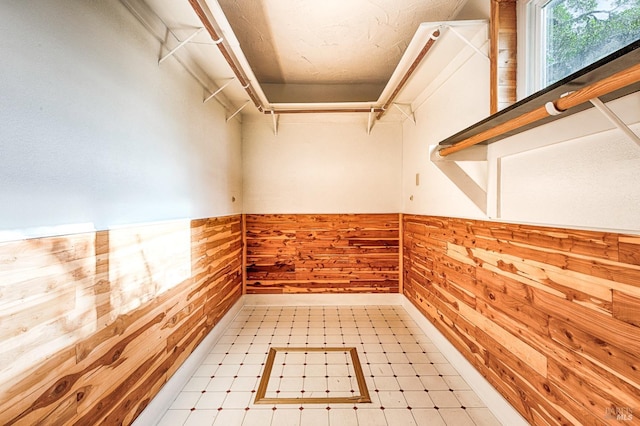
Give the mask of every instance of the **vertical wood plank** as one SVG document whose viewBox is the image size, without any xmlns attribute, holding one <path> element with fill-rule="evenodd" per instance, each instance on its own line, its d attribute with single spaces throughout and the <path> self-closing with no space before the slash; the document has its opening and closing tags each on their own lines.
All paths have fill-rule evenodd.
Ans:
<svg viewBox="0 0 640 426">
<path fill-rule="evenodd" d="M 498 110 L 498 59 L 499 43 L 500 15 L 500 9 L 498 0 L 491 0 L 490 13 L 490 85 L 490 114 L 495 114 Z"/>
<path fill-rule="evenodd" d="M 498 48 L 497 70 L 498 98 L 498 109 L 500 110 L 515 103 L 517 99 L 516 93 L 517 71 L 517 27 L 516 14 L 517 4 L 515 0 L 500 0 L 498 5 L 499 9 L 499 25 Z"/>
<path fill-rule="evenodd" d="M 490 37 L 490 113 L 493 114 L 506 107 L 516 102 L 517 41 L 516 14 L 516 0 L 491 0 Z"/>
</svg>

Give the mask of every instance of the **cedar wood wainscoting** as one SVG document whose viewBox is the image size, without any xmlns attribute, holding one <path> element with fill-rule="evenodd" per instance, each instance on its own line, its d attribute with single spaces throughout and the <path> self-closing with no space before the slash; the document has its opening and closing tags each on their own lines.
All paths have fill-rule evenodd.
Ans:
<svg viewBox="0 0 640 426">
<path fill-rule="evenodd" d="M 241 215 L 227 217 L 165 223 L 65 236 L 33 239 L 0 244 L 0 362 L 0 425 L 62 424 L 130 424 L 220 319 L 242 295 L 242 226 Z"/>
<path fill-rule="evenodd" d="M 412 215 L 385 214 L 332 215 L 246 215 L 247 293 L 343 292 L 397 292 L 402 271 L 405 295 L 473 364 L 532 424 L 605 424 L 630 411 L 637 422 L 640 403 L 640 236 Z M 0 316 L 1 320 L 0 379 L 4 384 L 0 400 L 0 423 L 5 424 L 129 424 L 217 322 L 240 297 L 242 280 L 242 217 L 225 217 L 145 226 L 0 244 Z M 400 269 L 400 252 L 405 262 Z"/>
<path fill-rule="evenodd" d="M 532 424 L 582 424 L 591 425 L 637 423 L 640 413 L 640 236 L 541 227 L 438 217 L 405 215 L 403 220 L 404 294 L 520 412 Z M 626 422 L 617 423 L 617 415 L 626 415 Z"/>
<path fill-rule="evenodd" d="M 360 292 L 397 293 L 399 286 L 399 214 L 279 214 L 257 215 L 246 215 L 247 273 L 246 289 L 248 294 L 263 293 L 356 293 Z"/>
</svg>

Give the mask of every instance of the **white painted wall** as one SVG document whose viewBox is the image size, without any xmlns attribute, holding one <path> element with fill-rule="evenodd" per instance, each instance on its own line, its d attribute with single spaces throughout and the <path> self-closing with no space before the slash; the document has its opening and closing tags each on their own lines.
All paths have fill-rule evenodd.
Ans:
<svg viewBox="0 0 640 426">
<path fill-rule="evenodd" d="M 399 122 L 377 122 L 370 135 L 366 132 L 368 118 L 367 114 L 344 115 L 306 114 L 302 116 L 281 116 L 279 125 L 278 136 L 274 135 L 271 117 L 259 117 L 243 123 L 244 208 L 246 213 L 387 213 L 400 212 L 400 196 L 399 192 L 402 162 L 402 128 Z"/>
<path fill-rule="evenodd" d="M 572 227 L 640 232 L 640 147 L 609 122 L 595 108 L 520 134 L 491 145 L 489 149 L 490 164 L 496 164 L 497 158 L 502 157 L 498 194 L 500 200 L 498 213 L 501 218 L 510 221 L 556 225 L 567 225 Z M 640 135 L 640 92 L 607 104 L 616 113 Z"/>
<path fill-rule="evenodd" d="M 437 143 L 487 116 L 489 103 L 488 82 L 488 61 L 477 54 L 451 73 L 445 83 L 435 88 L 427 88 L 415 113 L 417 125 L 406 119 L 403 125 L 403 158 L 402 205 L 405 213 L 484 219 L 534 224 L 639 233 L 640 229 L 640 147 L 627 138 L 596 110 L 592 109 L 522 133 L 489 146 L 487 162 L 471 162 L 459 163 L 480 186 L 486 190 L 489 202 L 487 215 L 480 209 L 429 160 L 429 152 Z M 609 107 L 640 134 L 640 92 L 610 103 Z M 420 175 L 417 186 L 416 174 Z"/>
<path fill-rule="evenodd" d="M 216 102 L 202 103 L 203 89 L 175 60 L 170 59 L 159 67 L 157 61 L 161 46 L 119 1 L 72 1 L 7 0 L 0 3 L 0 19 L 2 23 L 0 74 L 0 166 L 0 233 L 18 229 L 23 236 L 56 233 L 56 226 L 80 224 L 102 229 L 116 225 L 181 218 L 196 218 L 239 213 L 242 208 L 242 192 L 240 126 L 236 119 L 225 125 L 225 112 Z"/>
<path fill-rule="evenodd" d="M 430 148 L 449 136 L 486 117 L 489 112 L 489 61 L 476 53 L 465 52 L 461 57 L 457 57 L 451 62 L 460 61 L 459 67 L 448 68 L 452 72 L 447 80 L 437 82 L 435 88 L 426 87 L 425 92 L 430 94 L 415 112 L 416 124 L 407 119 L 403 126 L 403 166 L 402 199 L 404 213 L 474 218 L 483 218 L 484 214 L 430 161 Z M 473 163 L 468 163 L 463 166 L 467 171 L 481 186 L 486 187 L 487 179 L 486 167 Z M 419 174 L 419 185 L 416 185 L 416 174 Z"/>
<path fill-rule="evenodd" d="M 403 212 L 589 228 L 640 231 L 640 159 L 636 147 L 593 110 L 526 132 L 490 146 L 488 168 L 472 162 L 464 167 L 488 191 L 490 200 L 500 199 L 500 206 L 490 206 L 490 216 L 483 214 L 429 159 L 429 146 L 486 116 L 488 112 L 488 61 L 475 54 L 459 68 L 448 68 L 451 77 L 423 97 L 416 113 L 417 123 L 377 122 L 370 136 L 366 133 L 367 115 L 327 115 L 281 116 L 278 136 L 274 136 L 270 117 L 252 116 L 241 129 L 237 119 L 225 124 L 225 112 L 215 101 L 202 105 L 203 90 L 181 66 L 171 59 L 158 68 L 159 44 L 119 2 L 8 0 L 0 3 L 2 25 L 0 75 L 0 238 L 18 235 L 34 236 L 73 231 L 78 225 L 99 229 L 140 222 L 225 215 L 244 211 L 251 213 L 278 213 Z M 640 123 L 640 95 L 636 94 L 610 104 L 628 123 Z M 496 177 L 497 157 L 501 157 L 500 190 Z"/>
</svg>

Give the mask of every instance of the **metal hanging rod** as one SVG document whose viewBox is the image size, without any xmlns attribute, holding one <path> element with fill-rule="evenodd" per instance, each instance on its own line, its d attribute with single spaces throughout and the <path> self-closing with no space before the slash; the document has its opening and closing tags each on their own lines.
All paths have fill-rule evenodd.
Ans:
<svg viewBox="0 0 640 426">
<path fill-rule="evenodd" d="M 222 55 L 234 73 L 240 83 L 245 89 L 251 100 L 259 111 L 264 111 L 264 107 L 252 87 L 251 87 L 248 79 L 237 63 L 229 49 L 226 47 L 224 42 L 217 43 L 217 45 Z M 205 8 L 208 8 L 203 0 L 188 0 L 195 12 L 214 41 L 218 40 L 222 40 L 222 36 L 218 34 L 213 24 L 207 15 Z"/>
<path fill-rule="evenodd" d="M 142 0 L 119 0 L 158 43 L 162 46 L 166 40 L 157 32 L 160 25 L 164 34 L 167 30 L 177 41 L 178 39 L 173 32 L 161 18 Z M 210 82 L 206 81 L 187 64 L 185 60 L 182 59 L 176 54 L 175 59 L 187 72 L 206 92 L 210 92 Z M 228 105 L 217 97 L 216 101 L 226 109 L 228 109 Z"/>
<path fill-rule="evenodd" d="M 385 113 L 388 108 L 393 102 L 399 93 L 420 64 L 435 42 L 441 34 L 440 29 L 436 29 L 432 34 L 427 42 L 405 74 L 387 101 L 382 107 L 382 111 L 378 112 L 376 119 L 379 120 Z"/>
</svg>

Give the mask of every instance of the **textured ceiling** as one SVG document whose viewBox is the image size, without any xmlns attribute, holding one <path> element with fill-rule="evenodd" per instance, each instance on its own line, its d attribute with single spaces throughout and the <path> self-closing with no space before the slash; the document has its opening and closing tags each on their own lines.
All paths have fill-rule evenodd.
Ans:
<svg viewBox="0 0 640 426">
<path fill-rule="evenodd" d="M 366 85 L 382 89 L 389 79 L 416 30 L 421 22 L 451 20 L 467 0 L 218 0 L 257 79 L 261 84 L 314 85 Z"/>
</svg>

